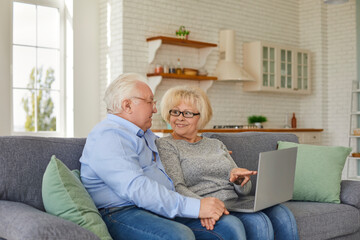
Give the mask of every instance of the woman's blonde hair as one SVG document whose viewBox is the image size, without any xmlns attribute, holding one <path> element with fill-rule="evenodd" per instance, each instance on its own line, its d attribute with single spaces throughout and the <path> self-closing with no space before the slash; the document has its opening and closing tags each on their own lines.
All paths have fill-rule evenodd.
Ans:
<svg viewBox="0 0 360 240">
<path fill-rule="evenodd" d="M 200 117 L 198 122 L 197 129 L 202 129 L 209 122 L 212 117 L 212 108 L 209 100 L 205 92 L 199 88 L 192 87 L 188 86 L 179 86 L 170 89 L 165 93 L 161 101 L 160 108 L 161 106 L 161 115 L 164 120 L 169 123 L 170 119 L 170 115 L 169 111 L 173 108 L 177 106 L 182 102 L 196 107 L 200 114 Z"/>
<path fill-rule="evenodd" d="M 107 108 L 107 112 L 113 114 L 117 114 L 121 112 L 121 105 L 123 100 L 131 96 L 136 88 L 138 83 L 141 82 L 147 83 L 147 79 L 141 75 L 136 73 L 127 73 L 119 76 L 107 87 L 105 94 L 104 100 Z"/>
</svg>

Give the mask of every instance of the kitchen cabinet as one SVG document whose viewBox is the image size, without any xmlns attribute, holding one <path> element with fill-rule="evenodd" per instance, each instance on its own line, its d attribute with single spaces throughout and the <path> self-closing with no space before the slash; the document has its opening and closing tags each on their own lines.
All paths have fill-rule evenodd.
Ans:
<svg viewBox="0 0 360 240">
<path fill-rule="evenodd" d="M 257 80 L 254 82 L 244 82 L 244 91 L 256 91 L 277 92 L 290 93 L 309 94 L 311 90 L 310 60 L 310 52 L 306 50 L 293 47 L 289 47 L 260 41 L 245 43 L 244 46 L 244 69 Z"/>
<path fill-rule="evenodd" d="M 181 53 L 181 48 L 185 47 L 190 48 L 198 49 L 197 54 L 194 58 L 198 59 L 198 67 L 200 68 L 204 66 L 207 58 L 211 52 L 218 45 L 216 44 L 210 43 L 191 40 L 180 39 L 176 38 L 161 36 L 157 36 L 155 37 L 147 38 L 149 54 L 148 63 L 151 64 L 156 58 L 157 51 L 161 48 L 162 45 L 168 45 L 179 46 L 178 51 L 173 52 L 174 55 L 179 56 Z M 172 74 L 168 73 L 152 74 L 147 74 L 150 86 L 153 92 L 155 92 L 157 87 L 163 79 L 167 79 L 192 80 L 199 81 L 199 87 L 206 91 L 212 84 L 214 80 L 217 80 L 217 77 L 211 76 L 194 76 L 182 74 Z"/>
<path fill-rule="evenodd" d="M 321 145 L 322 141 L 322 135 L 323 129 L 303 128 L 305 129 L 297 128 L 282 128 L 278 129 L 268 128 L 263 128 L 247 129 L 243 128 L 233 129 L 229 128 L 223 129 L 225 128 L 221 129 L 203 129 L 199 130 L 200 134 L 204 132 L 230 133 L 249 132 L 267 132 L 286 133 L 290 133 L 294 134 L 298 137 L 299 143 L 304 144 L 306 144 Z M 151 129 L 157 136 L 161 137 L 168 136 L 172 131 L 173 130 L 165 129 Z"/>
<path fill-rule="evenodd" d="M 321 143 L 321 133 L 319 132 L 293 132 L 298 138 L 300 144 L 305 144 L 320 145 Z"/>
</svg>

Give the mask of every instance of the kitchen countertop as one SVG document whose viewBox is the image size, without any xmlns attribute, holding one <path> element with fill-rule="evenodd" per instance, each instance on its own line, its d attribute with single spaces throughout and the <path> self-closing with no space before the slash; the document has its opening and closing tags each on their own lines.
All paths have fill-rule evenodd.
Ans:
<svg viewBox="0 0 360 240">
<path fill-rule="evenodd" d="M 285 132 L 322 132 L 323 130 L 324 129 L 306 128 L 250 128 L 246 129 L 242 128 L 238 129 L 232 128 L 224 128 L 220 129 L 202 129 L 197 132 L 222 132 L 226 133 L 239 132 Z M 172 129 L 150 129 L 155 133 L 172 133 Z"/>
</svg>

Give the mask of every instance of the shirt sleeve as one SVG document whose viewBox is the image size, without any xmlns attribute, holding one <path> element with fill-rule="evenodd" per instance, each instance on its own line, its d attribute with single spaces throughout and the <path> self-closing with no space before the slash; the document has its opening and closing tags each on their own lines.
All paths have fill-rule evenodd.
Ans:
<svg viewBox="0 0 360 240">
<path fill-rule="evenodd" d="M 126 133 L 119 131 L 109 131 L 102 133 L 101 137 L 97 138 L 92 151 L 94 155 L 89 165 L 98 176 L 122 199 L 131 202 L 137 206 L 166 217 L 172 218 L 176 216 L 192 218 L 198 218 L 200 207 L 200 200 L 182 196 L 174 191 L 168 189 L 163 185 L 159 184 L 156 180 L 150 178 L 144 174 L 143 168 L 150 167 L 152 159 L 148 159 L 148 165 L 140 161 L 138 152 L 143 149 L 138 149 L 140 145 L 136 142 L 136 138 L 131 138 Z"/>
<path fill-rule="evenodd" d="M 178 151 L 175 146 L 174 146 L 165 139 L 158 139 L 156 142 L 160 157 L 161 160 L 166 172 L 172 180 L 174 184 L 176 191 L 181 194 L 185 196 L 201 199 L 202 197 L 196 194 L 190 190 L 187 186 L 185 182 L 181 165 Z"/>
</svg>

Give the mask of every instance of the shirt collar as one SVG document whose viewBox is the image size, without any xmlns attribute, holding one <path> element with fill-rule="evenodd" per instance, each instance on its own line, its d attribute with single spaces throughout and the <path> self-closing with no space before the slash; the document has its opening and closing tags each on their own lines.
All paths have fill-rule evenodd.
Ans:
<svg viewBox="0 0 360 240">
<path fill-rule="evenodd" d="M 141 138 L 144 136 L 145 132 L 141 129 L 139 129 L 136 135 Z"/>
</svg>

